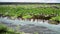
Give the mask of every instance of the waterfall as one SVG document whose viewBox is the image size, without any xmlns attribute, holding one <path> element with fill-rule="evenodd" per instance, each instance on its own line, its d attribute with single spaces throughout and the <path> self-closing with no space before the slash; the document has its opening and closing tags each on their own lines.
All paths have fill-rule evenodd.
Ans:
<svg viewBox="0 0 60 34">
<path fill-rule="evenodd" d="M 33 19 L 31 19 L 31 22 L 33 22 Z"/>
</svg>

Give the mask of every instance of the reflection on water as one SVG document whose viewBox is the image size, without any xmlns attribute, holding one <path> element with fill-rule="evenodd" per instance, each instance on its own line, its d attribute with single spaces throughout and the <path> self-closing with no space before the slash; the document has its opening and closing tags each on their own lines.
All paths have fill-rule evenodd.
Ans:
<svg viewBox="0 0 60 34">
<path fill-rule="evenodd" d="M 13 20 L 6 18 L 8 17 L 2 18 L 1 16 L 0 21 L 0 22 L 4 23 L 8 25 L 13 24 L 15 27 L 15 25 L 19 25 L 23 26 L 29 24 L 34 24 L 35 25 L 47 27 L 47 28 L 52 30 L 58 32 L 57 34 L 59 34 L 60 30 L 60 24 L 58 25 L 48 24 L 48 20 L 45 20 L 43 23 L 43 20 L 38 20 L 37 22 L 37 18 L 34 22 L 33 19 L 29 20 L 25 19 L 26 20 L 20 20 L 22 19 L 18 20 L 18 19 Z"/>
</svg>

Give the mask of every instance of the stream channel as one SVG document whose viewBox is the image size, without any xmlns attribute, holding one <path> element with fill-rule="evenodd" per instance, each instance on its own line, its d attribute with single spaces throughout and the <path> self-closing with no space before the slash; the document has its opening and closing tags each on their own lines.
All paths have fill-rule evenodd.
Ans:
<svg viewBox="0 0 60 34">
<path fill-rule="evenodd" d="M 38 34 L 60 34 L 60 24 L 56 25 L 50 24 L 49 25 L 48 20 L 44 20 L 46 21 L 44 23 L 43 20 L 38 20 L 38 22 L 35 20 L 34 22 L 31 18 L 31 21 L 27 20 L 23 20 L 19 19 L 21 20 L 15 19 L 16 20 L 9 19 L 6 17 L 2 18 L 4 17 L 0 17 L 0 23 L 7 25 L 9 27 L 10 27 L 15 30 L 27 33 L 34 34 L 34 32 L 38 32 Z"/>
</svg>

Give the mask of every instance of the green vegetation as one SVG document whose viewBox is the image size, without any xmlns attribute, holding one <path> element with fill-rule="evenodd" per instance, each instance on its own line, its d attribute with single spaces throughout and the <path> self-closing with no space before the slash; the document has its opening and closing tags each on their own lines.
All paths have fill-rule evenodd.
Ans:
<svg viewBox="0 0 60 34">
<path fill-rule="evenodd" d="M 44 17 L 49 17 L 50 16 L 52 17 L 50 18 L 51 20 L 57 20 L 60 21 L 60 7 L 59 8 L 60 4 L 56 4 L 54 5 L 54 4 L 53 5 L 43 4 L 43 5 L 42 4 L 30 4 L 30 5 L 28 4 L 28 5 L 0 5 L 0 14 L 2 14 L 3 16 L 9 16 L 10 17 L 18 18 L 19 16 L 20 18 L 33 18 L 36 16 L 39 18 L 41 17 L 42 14 Z M 53 15 L 51 16 L 51 15 Z M 52 16 L 53 16 L 53 17 Z M 58 16 L 58 17 L 57 16 Z"/>
<path fill-rule="evenodd" d="M 0 24 L 0 34 L 25 34 L 23 32 L 19 32 L 15 31 L 11 28 L 9 28 L 5 25 L 4 24 Z"/>
<path fill-rule="evenodd" d="M 38 34 L 38 32 L 34 32 L 34 34 Z"/>
<path fill-rule="evenodd" d="M 60 21 L 60 16 L 55 16 L 57 17 L 53 17 L 49 20 L 55 20 Z"/>
<path fill-rule="evenodd" d="M 53 7 L 49 7 L 47 8 L 47 7 L 41 7 L 39 6 L 39 7 L 34 7 L 34 8 L 28 6 L 28 7 L 15 6 L 14 8 L 12 5 L 11 6 L 0 6 L 0 14 L 3 14 L 3 15 L 9 15 L 9 16 L 18 17 L 19 16 L 31 15 L 32 17 L 33 15 L 40 15 L 40 14 L 44 14 L 44 15 L 51 15 L 51 14 L 56 14 L 57 15 L 58 14 L 60 16 L 60 8 L 58 9 Z M 28 7 L 29 7 L 29 8 Z"/>
<path fill-rule="evenodd" d="M 60 16 L 55 16 L 57 17 L 52 17 L 50 20 L 52 21 L 49 23 L 54 24 L 59 24 L 60 22 Z"/>
</svg>

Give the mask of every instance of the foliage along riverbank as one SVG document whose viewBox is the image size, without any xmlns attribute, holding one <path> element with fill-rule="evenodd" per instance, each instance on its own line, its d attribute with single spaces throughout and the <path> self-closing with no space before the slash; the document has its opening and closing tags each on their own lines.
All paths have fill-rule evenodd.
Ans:
<svg viewBox="0 0 60 34">
<path fill-rule="evenodd" d="M 60 5 L 41 5 L 35 4 L 37 5 L 1 5 L 0 8 L 0 16 L 5 17 L 6 16 L 12 18 L 13 16 L 14 20 L 16 18 L 29 19 L 39 19 L 48 20 L 52 20 L 60 23 L 60 6 L 59 8 Z M 54 21 L 54 23 L 55 23 L 55 22 Z"/>
<path fill-rule="evenodd" d="M 10 28 L 5 25 L 0 23 L 0 34 L 23 34 L 23 32 L 17 32 L 16 30 L 16 32 L 11 28 Z"/>
</svg>

